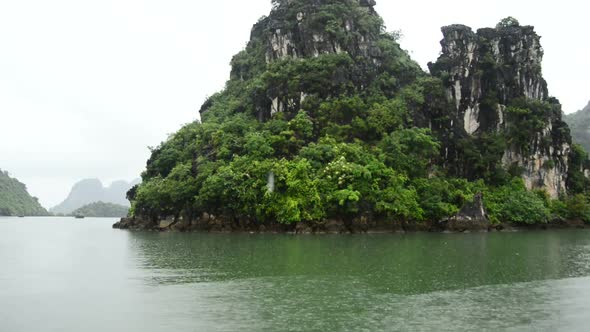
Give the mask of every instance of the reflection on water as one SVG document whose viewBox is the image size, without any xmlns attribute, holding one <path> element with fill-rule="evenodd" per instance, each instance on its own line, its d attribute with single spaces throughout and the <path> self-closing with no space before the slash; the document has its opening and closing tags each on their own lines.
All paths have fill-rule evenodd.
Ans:
<svg viewBox="0 0 590 332">
<path fill-rule="evenodd" d="M 130 250 L 138 255 L 138 261 L 141 268 L 155 271 L 151 276 L 153 282 L 165 284 L 224 281 L 270 277 L 339 277 L 355 278 L 381 292 L 401 294 L 418 294 L 426 292 L 540 280 L 557 279 L 590 275 L 590 233 L 583 231 L 559 231 L 555 232 L 531 232 L 500 234 L 447 234 L 295 236 L 285 235 L 131 233 Z"/>
<path fill-rule="evenodd" d="M 590 278 L 559 280 L 590 275 L 590 233 L 583 231 L 561 231 L 499 234 L 471 234 L 467 235 L 431 234 L 353 236 L 318 236 L 131 233 L 131 251 L 136 252 L 141 268 L 153 271 L 144 280 L 150 284 L 193 289 L 198 297 L 215 309 L 213 325 L 227 326 L 228 322 L 241 322 L 236 327 L 249 327 L 254 330 L 399 330 L 514 329 L 555 330 L 569 325 L 569 330 L 582 328 L 590 305 Z M 572 297 L 579 299 L 577 315 L 564 310 Z M 201 302 L 194 302 L 193 312 L 199 312 Z"/>
<path fill-rule="evenodd" d="M 218 331 L 433 330 L 585 330 L 590 306 L 590 231 L 568 231 L 495 234 L 429 234 L 346 236 L 296 236 L 284 235 L 133 233 L 109 229 L 111 221 L 94 219 L 78 222 L 62 218 L 0 220 L 0 331 L 171 331 Z"/>
</svg>

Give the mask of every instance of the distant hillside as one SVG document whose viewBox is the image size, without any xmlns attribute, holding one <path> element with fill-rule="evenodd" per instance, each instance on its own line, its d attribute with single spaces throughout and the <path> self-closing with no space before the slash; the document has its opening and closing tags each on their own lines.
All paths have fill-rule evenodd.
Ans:
<svg viewBox="0 0 590 332">
<path fill-rule="evenodd" d="M 590 151 L 590 102 L 585 108 L 575 113 L 568 115 L 566 115 L 565 120 L 568 124 L 571 130 L 572 137 L 574 142 L 579 144 L 583 146 L 586 151 Z"/>
<path fill-rule="evenodd" d="M 114 182 L 108 187 L 104 187 L 101 181 L 97 179 L 87 179 L 79 182 L 74 185 L 70 193 L 64 202 L 51 209 L 52 212 L 58 214 L 70 214 L 75 210 L 92 203 L 99 202 L 111 203 L 129 207 L 129 203 L 126 198 L 126 192 L 132 187 L 140 182 L 139 180 L 135 180 L 130 183 L 123 181 L 118 181 Z"/>
<path fill-rule="evenodd" d="M 29 194 L 25 185 L 17 180 L 9 176 L 8 172 L 0 170 L 0 216 L 15 216 L 19 215 L 34 216 L 43 216 L 48 215 L 48 212 L 41 206 L 36 197 L 33 197 Z"/>
<path fill-rule="evenodd" d="M 127 216 L 129 208 L 128 207 L 112 203 L 96 202 L 84 206 L 74 211 L 71 215 L 81 215 L 87 217 L 95 217 L 102 218 L 100 217 L 109 218 L 118 218 Z"/>
</svg>

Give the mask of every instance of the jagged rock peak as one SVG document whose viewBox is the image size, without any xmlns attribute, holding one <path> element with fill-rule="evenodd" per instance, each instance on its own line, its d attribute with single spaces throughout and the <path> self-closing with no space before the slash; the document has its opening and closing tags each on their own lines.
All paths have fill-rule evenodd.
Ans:
<svg viewBox="0 0 590 332">
<path fill-rule="evenodd" d="M 349 79 L 356 88 L 362 89 L 375 79 L 376 75 L 386 72 L 395 77 L 395 86 L 391 88 L 391 92 L 414 79 L 422 70 L 397 43 L 397 34 L 385 32 L 383 21 L 374 9 L 375 1 L 367 0 L 276 0 L 269 15 L 261 18 L 252 28 L 250 40 L 245 49 L 232 58 L 230 82 L 247 82 L 256 78 L 261 78 L 270 66 L 276 65 L 280 66 L 282 61 L 293 63 L 303 60 L 340 59 L 343 66 L 334 71 L 333 83 Z M 320 98 L 328 98 L 333 91 L 326 93 L 320 93 L 302 84 L 297 91 L 287 91 L 277 84 L 259 90 L 253 97 L 257 116 L 262 121 L 277 113 L 297 112 L 306 98 L 315 95 Z M 201 115 L 207 113 L 212 105 L 207 101 L 200 110 Z M 350 64 L 346 70 L 344 63 Z"/>
<path fill-rule="evenodd" d="M 500 130 L 505 124 L 505 109 L 511 102 L 519 98 L 546 101 L 549 96 L 546 82 L 542 75 L 543 50 L 540 43 L 541 37 L 537 35 L 532 26 L 521 26 L 513 17 L 502 20 L 495 28 L 480 28 L 476 33 L 469 27 L 457 24 L 443 27 L 442 53 L 436 63 L 429 64 L 432 74 L 441 78 L 446 85 L 448 98 L 455 105 L 459 122 L 469 135 L 485 132 Z"/>
<path fill-rule="evenodd" d="M 381 32 L 382 21 L 373 8 L 377 3 L 373 0 L 274 0 L 272 10 L 269 16 L 264 18 L 253 27 L 251 39 L 253 43 L 259 40 L 267 44 L 265 58 L 267 63 L 288 57 L 294 58 L 315 57 L 321 54 L 347 52 L 353 55 L 371 56 L 372 43 Z"/>
<path fill-rule="evenodd" d="M 507 105 L 511 100 L 522 97 L 543 101 L 548 98 L 547 84 L 542 75 L 541 66 L 544 53 L 540 43 L 541 38 L 537 35 L 532 26 L 520 26 L 515 19 L 504 19 L 496 28 L 483 28 L 474 33 L 471 28 L 464 25 L 452 25 L 443 27 L 442 54 L 436 64 L 430 66 L 431 70 L 435 75 L 443 77 L 447 84 L 449 98 L 454 100 L 459 115 L 463 117 L 465 130 L 471 135 L 480 128 L 478 119 L 481 112 L 488 112 L 501 113 L 496 110 L 483 110 L 481 103 L 483 96 L 493 94 L 501 105 Z M 495 125 L 501 125 L 502 118 L 497 116 Z"/>
<path fill-rule="evenodd" d="M 539 37 L 532 26 L 521 26 L 513 17 L 502 20 L 495 28 L 483 28 L 474 33 L 471 28 L 464 25 L 452 25 L 443 27 L 442 53 L 436 63 L 429 64 L 432 74 L 441 78 L 446 86 L 447 96 L 456 109 L 456 120 L 454 125 L 460 133 L 476 137 L 486 134 L 504 135 L 507 146 L 501 163 L 507 168 L 519 168 L 523 170 L 523 178 L 530 189 L 545 188 L 554 198 L 565 192 L 571 139 L 567 127 L 561 119 L 561 106 L 557 100 L 549 97 L 546 80 L 542 77 L 542 66 L 543 52 Z M 535 117 L 544 127 L 526 128 L 527 116 L 517 113 L 521 108 L 530 113 L 529 117 Z M 516 143 L 515 135 L 522 138 Z"/>
</svg>

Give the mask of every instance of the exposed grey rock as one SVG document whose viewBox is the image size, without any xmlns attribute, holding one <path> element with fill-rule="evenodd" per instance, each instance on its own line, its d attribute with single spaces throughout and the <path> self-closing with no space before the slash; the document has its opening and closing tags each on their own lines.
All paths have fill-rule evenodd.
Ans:
<svg viewBox="0 0 590 332">
<path fill-rule="evenodd" d="M 321 55 L 346 53 L 355 58 L 359 57 L 372 59 L 373 63 L 379 63 L 382 53 L 377 45 L 377 41 L 381 34 L 381 30 L 367 31 L 363 30 L 363 21 L 368 17 L 380 19 L 373 7 L 377 4 L 375 0 L 342 0 L 340 4 L 346 7 L 345 13 L 338 22 L 340 33 L 336 33 L 327 27 L 327 22 L 321 11 L 326 5 L 333 2 L 325 0 L 301 0 L 296 2 L 289 0 L 278 0 L 268 17 L 263 18 L 253 26 L 249 43 L 246 52 L 263 44 L 264 52 L 264 59 L 258 59 L 266 64 L 287 59 L 316 58 Z M 285 96 L 284 91 L 268 91 L 262 96 L 257 96 L 257 106 L 258 118 L 262 121 L 277 113 L 293 111 L 298 111 L 306 95 L 306 91 L 300 91 L 300 96 Z M 238 61 L 232 63 L 231 77 L 246 80 L 251 75 L 253 64 L 249 63 L 245 64 Z M 204 115 L 211 105 L 205 103 L 199 112 Z"/>
<path fill-rule="evenodd" d="M 531 26 L 513 26 L 481 29 L 474 33 L 470 27 L 462 25 L 452 25 L 443 28 L 442 55 L 435 64 L 430 64 L 431 72 L 442 79 L 446 86 L 447 96 L 455 108 L 453 125 L 457 131 L 469 136 L 478 136 L 488 133 L 501 133 L 509 124 L 505 111 L 512 101 L 521 98 L 546 102 L 550 100 L 546 82 L 543 77 L 541 67 L 543 56 L 540 38 Z M 566 191 L 566 186 L 570 148 L 570 139 L 559 111 L 547 118 L 546 127 L 538 132 L 530 133 L 529 151 L 523 152 L 519 146 L 508 145 L 501 162 L 506 168 L 518 167 L 524 170 L 523 177 L 528 189 L 545 189 L 554 199 Z"/>
<path fill-rule="evenodd" d="M 483 201 L 483 194 L 479 193 L 475 195 L 473 202 L 466 203 L 465 205 L 458 214 L 448 220 L 446 228 L 447 230 L 457 232 L 469 231 L 488 230 L 490 226 L 490 222 Z"/>
</svg>

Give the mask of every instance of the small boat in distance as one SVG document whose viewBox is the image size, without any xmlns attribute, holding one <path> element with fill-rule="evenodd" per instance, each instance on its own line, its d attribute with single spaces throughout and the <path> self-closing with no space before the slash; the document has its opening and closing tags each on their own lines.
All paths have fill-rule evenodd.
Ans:
<svg viewBox="0 0 590 332">
<path fill-rule="evenodd" d="M 22 218 L 26 217 L 24 216 L 26 215 L 20 215 L 17 217 Z"/>
<path fill-rule="evenodd" d="M 83 215 L 78 214 L 74 216 L 76 219 L 83 219 L 86 217 Z"/>
</svg>

